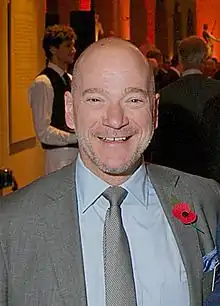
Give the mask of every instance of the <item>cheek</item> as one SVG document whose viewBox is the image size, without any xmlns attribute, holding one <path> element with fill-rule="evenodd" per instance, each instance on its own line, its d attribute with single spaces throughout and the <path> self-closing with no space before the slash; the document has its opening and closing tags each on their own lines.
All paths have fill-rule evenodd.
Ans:
<svg viewBox="0 0 220 306">
<path fill-rule="evenodd" d="M 143 132 L 145 131 L 149 131 L 152 127 L 154 124 L 154 122 L 152 112 L 150 109 L 142 109 L 138 114 L 134 114 L 131 116 L 130 117 Z"/>
<path fill-rule="evenodd" d="M 101 117 L 101 113 L 97 111 L 92 110 L 87 107 L 83 105 L 82 104 L 75 112 L 75 116 L 76 128 L 80 133 L 80 131 L 84 131 L 89 134 L 89 130 L 96 126 L 99 121 Z"/>
</svg>

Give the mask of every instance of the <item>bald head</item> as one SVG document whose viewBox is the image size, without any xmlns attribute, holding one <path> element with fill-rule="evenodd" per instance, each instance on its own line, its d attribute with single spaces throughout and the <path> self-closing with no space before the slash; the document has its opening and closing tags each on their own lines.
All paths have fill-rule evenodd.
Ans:
<svg viewBox="0 0 220 306">
<path fill-rule="evenodd" d="M 108 37 L 110 38 L 105 38 L 98 41 L 89 46 L 81 55 L 78 59 L 76 64 L 79 65 L 87 59 L 96 57 L 101 54 L 106 55 L 104 56 L 109 56 L 109 52 L 111 55 L 117 51 L 118 53 L 113 55 L 116 56 L 123 56 L 123 52 L 124 53 L 128 54 L 129 53 L 133 55 L 140 60 L 141 60 L 146 63 L 147 63 L 146 59 L 136 46 L 135 46 L 131 43 L 125 40 L 115 37 Z"/>
<path fill-rule="evenodd" d="M 114 87 L 114 82 L 108 82 L 110 77 L 115 80 L 115 82 L 120 82 L 126 73 L 127 76 L 130 72 L 130 86 L 133 87 L 137 84 L 140 78 L 145 82 L 143 86 L 148 93 L 150 101 L 154 101 L 155 87 L 153 70 L 147 59 L 139 50 L 135 45 L 125 40 L 115 37 L 108 37 L 110 38 L 105 38 L 98 41 L 89 46 L 79 57 L 74 67 L 72 85 L 72 93 L 74 97 L 81 88 L 85 86 L 85 78 L 87 88 L 87 81 L 92 79 L 92 84 L 99 76 L 101 87 L 102 87 L 108 84 L 110 87 Z M 136 71 L 138 77 L 134 77 Z M 74 99 L 75 102 L 78 99 Z"/>
<path fill-rule="evenodd" d="M 138 48 L 131 43 L 122 39 L 114 37 L 108 37 L 110 38 L 105 38 L 98 41 L 89 46 L 80 56 L 77 61 L 74 67 L 73 76 L 73 84 L 74 88 L 80 73 L 87 73 L 91 69 L 100 67 L 104 73 L 105 69 L 105 65 L 111 64 L 115 68 L 115 72 L 120 68 L 126 68 L 129 62 L 133 63 L 136 67 L 148 75 L 148 79 L 152 77 L 152 72 L 147 60 L 144 55 L 140 52 Z"/>
</svg>

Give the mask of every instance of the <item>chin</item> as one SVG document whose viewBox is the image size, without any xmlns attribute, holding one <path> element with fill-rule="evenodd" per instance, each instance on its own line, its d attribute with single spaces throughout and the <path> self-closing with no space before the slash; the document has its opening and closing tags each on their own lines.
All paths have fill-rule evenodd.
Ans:
<svg viewBox="0 0 220 306">
<path fill-rule="evenodd" d="M 103 172 L 110 175 L 125 175 L 129 172 L 128 168 L 124 165 L 122 165 L 119 167 L 113 167 L 106 165 L 103 164 L 102 167 L 100 167 Z"/>
<path fill-rule="evenodd" d="M 118 160 L 110 162 L 109 160 L 107 161 L 99 161 L 99 168 L 104 172 L 108 174 L 117 175 L 127 175 L 132 172 L 135 167 L 136 169 L 136 163 L 137 165 L 138 161 L 136 161 L 131 158 L 131 159 L 121 161 L 121 162 Z"/>
<path fill-rule="evenodd" d="M 74 60 L 70 58 L 67 62 L 68 65 L 72 64 Z"/>
</svg>

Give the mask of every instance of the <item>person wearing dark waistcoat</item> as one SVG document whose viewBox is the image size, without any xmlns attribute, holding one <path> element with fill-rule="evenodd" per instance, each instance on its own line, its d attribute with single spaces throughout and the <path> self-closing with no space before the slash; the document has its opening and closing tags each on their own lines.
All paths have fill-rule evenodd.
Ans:
<svg viewBox="0 0 220 306">
<path fill-rule="evenodd" d="M 47 64 L 44 70 L 40 72 L 33 82 L 29 90 L 29 100 L 31 105 L 34 125 L 37 136 L 45 152 L 45 174 L 48 174 L 61 168 L 71 163 L 76 158 L 78 151 L 78 147 L 76 135 L 72 125 L 72 119 L 68 114 L 67 110 L 72 107 L 71 80 L 72 76 L 66 72 L 68 65 L 73 63 L 75 51 L 74 45 L 76 36 L 72 28 L 62 25 L 55 25 L 47 28 L 43 40 L 43 46 L 47 60 Z"/>
</svg>

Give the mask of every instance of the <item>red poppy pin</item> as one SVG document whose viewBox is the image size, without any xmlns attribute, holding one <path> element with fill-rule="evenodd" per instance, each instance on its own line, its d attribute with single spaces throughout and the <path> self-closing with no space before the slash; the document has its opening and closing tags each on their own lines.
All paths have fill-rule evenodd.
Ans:
<svg viewBox="0 0 220 306">
<path fill-rule="evenodd" d="M 204 234 L 204 232 L 198 228 L 197 227 L 195 223 L 197 222 L 198 217 L 195 211 L 191 210 L 190 205 L 186 203 L 182 202 L 181 202 L 173 205 L 172 209 L 172 213 L 174 217 L 181 221 L 182 223 L 186 225 L 190 225 L 196 229 L 198 231 Z"/>
</svg>

